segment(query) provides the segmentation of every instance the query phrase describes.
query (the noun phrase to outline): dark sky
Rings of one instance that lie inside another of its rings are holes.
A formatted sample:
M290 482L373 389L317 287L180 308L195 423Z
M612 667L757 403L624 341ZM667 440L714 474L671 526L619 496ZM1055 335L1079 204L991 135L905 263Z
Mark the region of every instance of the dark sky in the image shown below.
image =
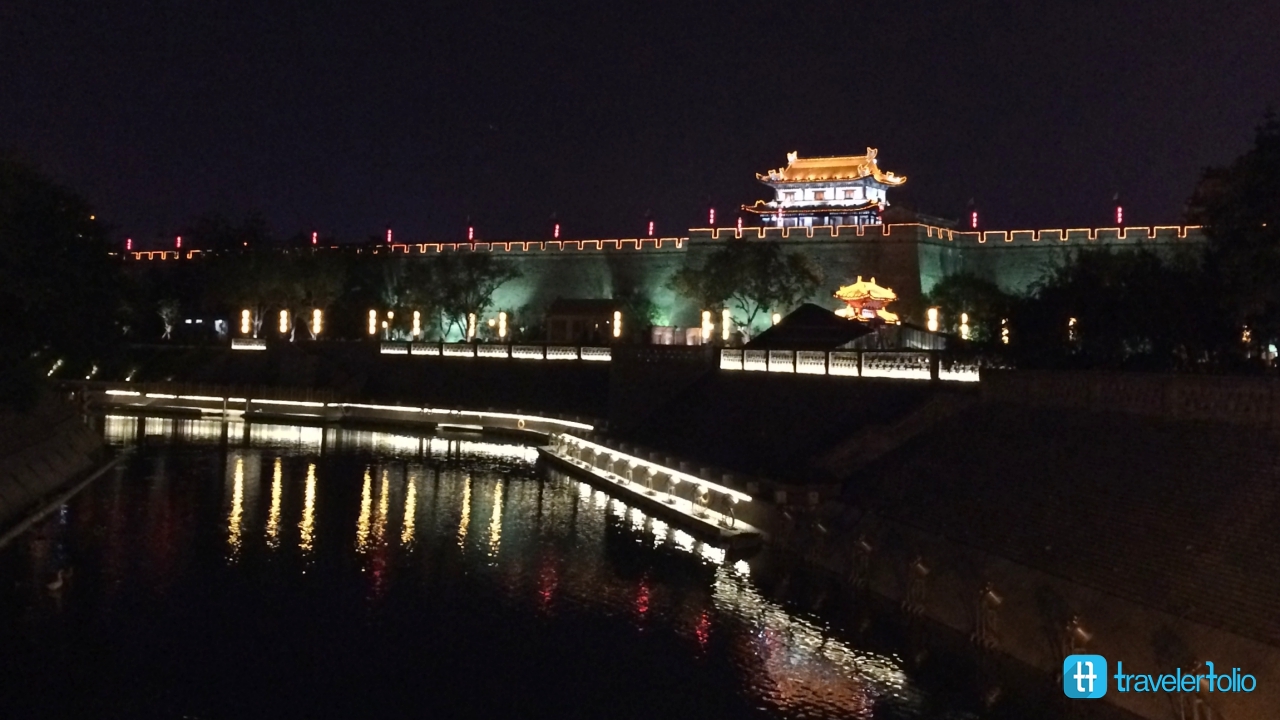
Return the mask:
M727 219L735 206L767 195L753 174L785 164L786 151L812 155L853 154L875 145L883 168L910 177L896 197L929 212L956 217L974 196L990 227L1085 226L1107 222L1112 193L1122 192L1130 224L1174 223L1202 167L1227 162L1246 149L1267 105L1280 105L1280 4L1274 0L1125 2L1121 0L814 2L512 2L500 8L482 2L342 3L329 1L85 2L0 0L0 147L15 151L90 198L120 233L144 238L170 232L199 212L263 210L281 235L307 228L356 239L393 225L398 239L463 238L469 215L481 238L542 237L556 212L568 236L635 236L651 208L663 234L704 223L708 201Z

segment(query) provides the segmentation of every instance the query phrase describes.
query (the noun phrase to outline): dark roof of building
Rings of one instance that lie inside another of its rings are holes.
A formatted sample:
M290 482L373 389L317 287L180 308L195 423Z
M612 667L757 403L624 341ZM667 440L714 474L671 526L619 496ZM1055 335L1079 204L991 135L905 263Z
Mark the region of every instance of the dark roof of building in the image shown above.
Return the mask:
M805 303L749 342L746 347L752 349L828 350L837 348L874 329L873 324L839 317L832 311L811 303Z
M613 299L556 298L547 309L547 315L609 315L620 308L620 303Z
M845 489L848 500L884 516L1123 598L1275 645L1280 645L1280 500L1280 472L1276 439L1241 427L1215 423L1165 420L1063 408L1041 408L983 402L946 419L861 470Z

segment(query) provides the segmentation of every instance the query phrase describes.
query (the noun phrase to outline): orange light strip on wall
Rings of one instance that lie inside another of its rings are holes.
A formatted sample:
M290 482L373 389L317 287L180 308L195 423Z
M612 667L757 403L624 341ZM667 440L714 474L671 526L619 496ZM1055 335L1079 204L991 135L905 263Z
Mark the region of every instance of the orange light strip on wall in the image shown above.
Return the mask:
M797 227L692 228L690 234L707 233L714 241L726 236L762 240L773 238L835 239L851 237L870 238L909 234L913 229L924 228L926 237L949 241L976 241L976 245L986 245L989 239L999 238L1005 244L1028 240L1034 244L1053 237L1060 242L1096 242L1103 237L1121 241L1154 240L1162 236L1186 240L1190 231L1199 230L1202 226L1134 226L1128 227L962 231L918 223L900 223L889 225L848 225ZM684 248L687 237L663 238L625 238L573 240L390 244L354 247L355 252L418 254L448 251L492 252L607 251ZM204 251L197 249L182 250L146 250L125 252L123 257L140 260L194 259ZM326 246L332 250L351 249L336 245Z

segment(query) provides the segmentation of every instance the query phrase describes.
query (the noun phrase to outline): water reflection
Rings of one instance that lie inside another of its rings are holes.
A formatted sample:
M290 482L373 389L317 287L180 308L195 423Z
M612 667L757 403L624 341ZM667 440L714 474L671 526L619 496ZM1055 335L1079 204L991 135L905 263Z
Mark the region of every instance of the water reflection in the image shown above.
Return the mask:
M384 537L387 519L387 515L389 502L389 482L387 469L383 468L381 472L381 481L379 493L379 497L378 512L373 527L373 542L378 543L382 543Z
M369 546L371 507L372 509L372 483L371 470L367 467L364 472L363 485L361 497L360 512L357 522L356 545L357 550L363 552L367 550Z
M465 548L465 541L470 520L472 480L469 473L466 477L463 493L461 514L457 536L457 540L459 548Z
M233 479L233 487L230 512L228 519L228 543L230 550L230 557L233 561L238 558L241 550L241 539L244 493L244 457L236 456L235 461Z
M267 546L276 550L279 546L279 528L282 491L282 461L281 457L275 457L271 490L271 502L266 529Z
M489 557L496 557L500 545L502 526L502 505L503 483L499 481L494 485L493 505L491 518L489 528Z
M71 533L96 521L109 532L85 535L85 542L102 543L103 562L119 563L119 581L103 585L111 593L128 587L130 537L143 525L181 516L197 527L226 525L227 571L248 579L245 592L261 592L259 578L285 567L295 583L300 570L321 577L336 596L357 598L372 614L412 608L421 638L448 631L444 624L468 622L466 613L503 618L521 638L563 631L562 643L581 642L582 628L614 623L604 640L621 665L643 667L649 652L696 676L708 671L670 649L673 637L699 662L727 664L710 675L734 678L746 707L782 717L870 717L888 703L895 717L923 717L922 699L895 658L859 649L842 640L839 634L767 597L755 583L752 564L561 473L536 468L532 448L493 443L346 430L252 425L156 422L154 418L109 417L102 427L112 442L129 443L168 431L172 446L151 442L140 451L158 459L149 473L157 477L197 478L214 466L225 484L215 493L217 510L205 515L197 492L184 516L168 510L153 517L134 514L129 485L96 484L72 510ZM200 573L199 563L183 562L200 549L189 537L172 551L179 559L162 566L170 581L181 585L181 573ZM150 492L176 496L184 490L172 483ZM613 669L601 668L599 681L614 682ZM350 608L339 604L331 617L348 617ZM258 480L270 463L270 488ZM359 592L343 594L344 583L358 583ZM465 641L442 646L465 653ZM355 562L329 562L335 555ZM207 577L188 578L199 587ZM543 624L525 625L525 615Z
M299 544L301 550L309 555L313 549L313 541L315 526L314 512L316 489L316 464L312 461L308 466L305 484L305 492L302 518L299 524L300 537Z
M412 543L414 532L416 516L416 493L417 477L416 472L410 472L406 484L404 515L402 523L401 544L407 547Z

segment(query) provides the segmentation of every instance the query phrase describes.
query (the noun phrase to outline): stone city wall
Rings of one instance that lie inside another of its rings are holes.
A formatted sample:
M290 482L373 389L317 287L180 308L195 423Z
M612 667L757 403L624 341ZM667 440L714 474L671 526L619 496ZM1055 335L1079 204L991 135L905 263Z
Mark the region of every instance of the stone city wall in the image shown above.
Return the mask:
M515 261L522 276L502 286L494 296L495 309L540 316L555 298L607 298L637 290L648 296L658 310L657 325L698 326L700 307L670 290L668 281L687 260L698 263L720 243L729 240L776 241L810 256L823 270L825 280L808 300L827 308L839 305L830 297L836 288L863 276L895 290L900 298L893 310L906 318L923 314L923 298L943 277L966 272L991 280L1010 293L1024 293L1047 271L1065 262L1083 247L1148 248L1169 259L1183 253L1196 257L1207 240L1198 227L1187 226L986 231L961 231L920 224L795 228L723 228L691 229L687 238L654 238L456 243L413 243L359 248L356 252L401 255L410 260L444 252L486 252ZM181 262L203 258L201 250L155 250L124 253L126 261ZM352 252L352 248L321 248L317 250Z

